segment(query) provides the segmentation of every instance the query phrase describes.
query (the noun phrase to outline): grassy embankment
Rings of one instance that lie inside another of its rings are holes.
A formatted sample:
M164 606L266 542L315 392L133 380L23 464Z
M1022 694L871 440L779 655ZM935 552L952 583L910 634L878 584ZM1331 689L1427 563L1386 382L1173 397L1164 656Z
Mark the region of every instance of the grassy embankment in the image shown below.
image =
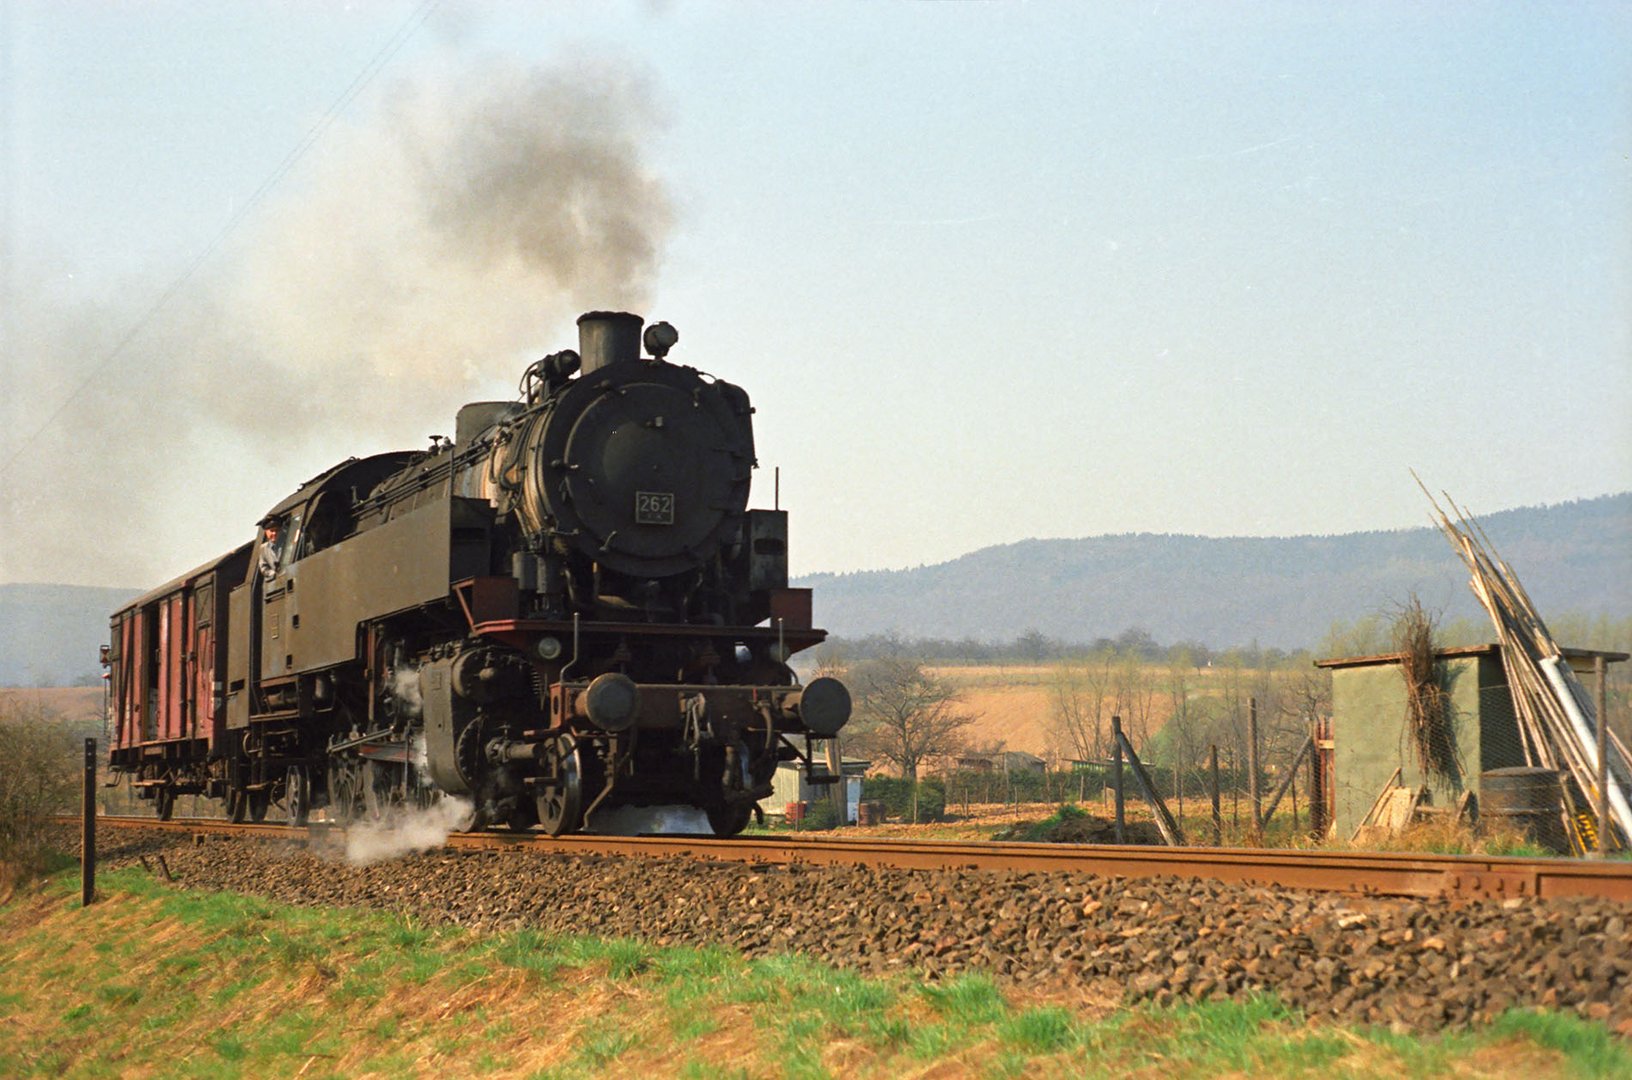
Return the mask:
M292 908L259 899L171 890L136 870L104 874L102 902L85 911L77 907L77 877L70 869L0 905L0 1074L8 1076L613 1076L744 1076L1283 1075L1632 1076L1632 1054L1602 1026L1561 1015L1513 1013L1487 1032L1421 1038L1308 1024L1270 999L1169 1008L1118 1008L1114 1002L1043 1000L1002 992L982 976L929 986L911 978L867 979L794 956L747 961L730 952L513 932L494 936L426 926L379 913Z

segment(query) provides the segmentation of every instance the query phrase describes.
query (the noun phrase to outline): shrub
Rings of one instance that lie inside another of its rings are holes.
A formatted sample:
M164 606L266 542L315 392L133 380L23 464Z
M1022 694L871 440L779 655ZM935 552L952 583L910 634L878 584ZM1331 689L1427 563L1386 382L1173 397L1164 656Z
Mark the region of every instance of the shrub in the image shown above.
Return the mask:
M807 805L803 820L799 827L808 830L825 830L834 828L839 825L838 813L832 801L825 798L818 798Z
M914 785L909 780L887 777L869 777L863 780L862 800L885 802L887 813L906 821L913 820L913 807ZM917 785L918 822L939 821L944 815L947 797L944 783L938 777L919 781Z
M0 862L25 878L41 870L48 850L48 828L51 815L73 811L77 802L82 754L75 737L59 715L40 705L9 701L0 703Z

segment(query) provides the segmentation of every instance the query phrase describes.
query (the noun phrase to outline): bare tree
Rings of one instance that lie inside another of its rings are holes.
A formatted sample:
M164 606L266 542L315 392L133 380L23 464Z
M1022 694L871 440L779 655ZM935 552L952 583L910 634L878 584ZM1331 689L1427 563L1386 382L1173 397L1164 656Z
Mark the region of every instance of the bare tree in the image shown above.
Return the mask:
M1151 672L1146 669L1142 655L1130 648L1121 652L1115 679L1115 712L1122 720L1125 731L1137 746L1144 746L1149 740L1158 701L1157 689Z
M1108 649L1081 663L1061 664L1054 673L1051 689L1053 704L1051 727L1080 761L1104 760L1107 750L1107 726L1114 702L1112 695L1115 654Z
M964 746L963 731L975 721L972 715L956 710L957 691L950 683L926 671L921 661L902 656L889 656L857 664L850 671L850 684L856 700L856 724L849 730L852 745L892 762L914 789L913 820L917 820L917 784L919 768L930 759L955 753Z
M1193 661L1187 649L1178 649L1169 654L1164 686L1168 699L1169 717L1164 727L1171 753L1179 809L1182 818L1184 776L1198 761L1203 740L1205 709L1199 709L1191 702Z

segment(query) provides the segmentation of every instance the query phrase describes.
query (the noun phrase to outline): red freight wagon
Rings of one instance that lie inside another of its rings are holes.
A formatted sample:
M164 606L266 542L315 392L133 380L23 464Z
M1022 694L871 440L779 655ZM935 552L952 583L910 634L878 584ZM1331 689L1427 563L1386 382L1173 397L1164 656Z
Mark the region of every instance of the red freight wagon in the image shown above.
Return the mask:
M177 794L217 794L225 774L222 764L225 715L222 680L226 668L228 596L232 588L245 580L252 545L245 545L138 598L112 615L108 660L112 709L111 768L129 774L143 797L158 799L158 817L169 818Z

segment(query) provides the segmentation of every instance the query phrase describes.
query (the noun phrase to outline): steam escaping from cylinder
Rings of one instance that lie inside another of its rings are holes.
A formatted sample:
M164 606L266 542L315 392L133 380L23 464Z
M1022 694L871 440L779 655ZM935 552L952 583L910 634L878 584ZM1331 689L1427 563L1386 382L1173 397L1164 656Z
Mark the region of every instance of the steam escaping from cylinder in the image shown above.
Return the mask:
M402 668L392 670L389 685L389 693L396 706L398 716L408 720L417 719L422 715L423 703L418 670L414 668Z
M254 521L295 482L351 455L422 446L427 433L452 434L454 412L469 399L509 399L525 363L573 339L572 318L585 309L612 306L644 311L672 219L670 197L644 161L660 120L647 84L625 61L573 61L539 67L487 58L479 63L448 59L381 88L372 111L359 102L141 332L121 347L121 341L173 282L176 268L155 268L149 281L96 282L88 296L76 267L0 240L5 325L0 325L0 491L0 581L56 581L139 586L163 579L249 538Z
M474 804L465 799L445 796L427 808L394 810L382 823L355 823L346 829L345 859L351 865L366 865L429 850L441 846L452 832L468 829L475 820Z
M648 807L623 806L597 811L586 825L584 831L597 834L631 836L658 834L713 835L713 830L704 811L696 807L687 805L663 805Z

